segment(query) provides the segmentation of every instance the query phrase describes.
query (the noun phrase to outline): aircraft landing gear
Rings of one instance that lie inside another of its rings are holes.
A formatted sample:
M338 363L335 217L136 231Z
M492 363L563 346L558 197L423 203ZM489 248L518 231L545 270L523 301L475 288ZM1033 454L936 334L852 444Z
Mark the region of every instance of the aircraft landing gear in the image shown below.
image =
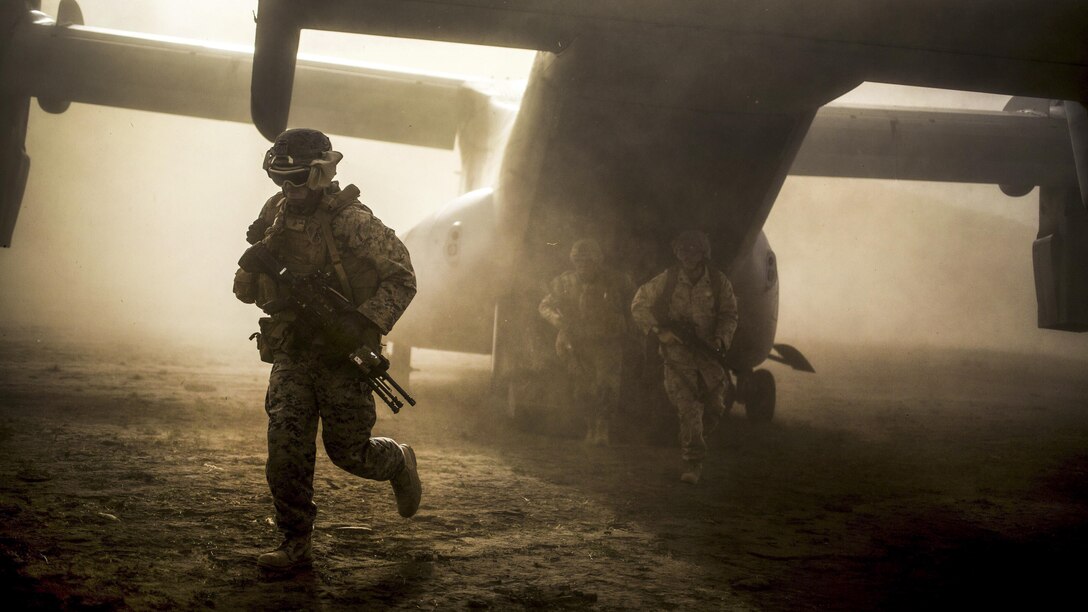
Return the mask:
M770 422L773 418L776 401L776 386L774 376L769 370L761 369L746 373L737 373L737 400L745 405L746 415L749 420L755 423L763 423Z

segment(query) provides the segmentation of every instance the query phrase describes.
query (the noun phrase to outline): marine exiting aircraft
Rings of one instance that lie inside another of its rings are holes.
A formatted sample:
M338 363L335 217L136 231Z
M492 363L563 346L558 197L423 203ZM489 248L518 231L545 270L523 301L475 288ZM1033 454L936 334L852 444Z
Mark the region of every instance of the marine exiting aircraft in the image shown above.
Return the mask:
M64 0L54 21L25 0L3 0L0 9L2 148L0 238L8 246L29 165L23 147L30 96L49 112L61 112L73 101L252 122L269 139L289 125L314 127L336 134L461 150L465 193L406 234L423 290L396 331L392 358L405 366L412 346L493 354L495 380L517 406L520 375L533 371L535 339L544 332L536 310L542 284L565 267L571 242L596 237L612 260L641 282L670 263L669 239L682 229L701 228L712 237L715 264L729 273L738 295L742 321L730 353L743 401L753 416L768 419L774 408L774 378L756 368L769 358L803 368L803 356L787 347L775 350L779 279L774 255L761 229L787 174L995 183L1013 197L1040 186L1040 231L1033 248L1040 327L1073 331L1088 330L1088 45L1088 14L1081 0L951 2L944 0L638 0L587 2L583 0L260 0L253 53L84 27L75 2ZM307 28L540 50L520 104L458 79L296 59L300 31ZM823 106L865 81L1015 95L1003 114Z

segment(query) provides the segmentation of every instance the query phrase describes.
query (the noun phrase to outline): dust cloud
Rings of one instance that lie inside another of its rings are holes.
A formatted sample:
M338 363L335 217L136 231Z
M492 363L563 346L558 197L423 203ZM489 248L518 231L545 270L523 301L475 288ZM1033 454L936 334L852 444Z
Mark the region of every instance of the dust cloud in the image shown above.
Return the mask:
M244 231L275 188L259 168L267 143L249 126L79 105L63 115L52 116L36 110L32 113L27 145L32 158L32 170L11 250L0 253L0 271L5 287L0 302L0 317L10 325L52 328L66 335L144 337L207 343L220 350L245 345L257 311L236 301L231 291L235 262L245 247ZM334 145L346 155L340 169L341 180L359 184L365 200L385 222L403 232L425 214L429 203L443 201L457 186L453 153L333 138Z
M30 328L36 333L96 340L111 339L203 345L218 352L252 351L247 338L259 314L254 307L238 303L230 291L236 260L245 247L244 231L275 188L259 168L268 145L252 126L77 104L61 115L49 115L32 103L26 147L33 165L11 248L0 252L0 319L5 327ZM345 154L337 179L360 186L363 202L401 235L440 204L458 195L460 162L454 152L332 136L333 147ZM252 46L254 2L86 1L79 2L88 25ZM526 73L532 53L363 37L306 32L299 50L305 54L350 54L354 59L496 78L516 78ZM55 15L57 2L44 2L43 10Z
M878 343L939 348L967 348L1088 357L1088 339L1084 335L1038 329L1031 252L1036 233L1038 192L1016 199L1005 197L996 186L935 184L791 177L786 183L764 230L778 256L781 288L779 339L784 342Z

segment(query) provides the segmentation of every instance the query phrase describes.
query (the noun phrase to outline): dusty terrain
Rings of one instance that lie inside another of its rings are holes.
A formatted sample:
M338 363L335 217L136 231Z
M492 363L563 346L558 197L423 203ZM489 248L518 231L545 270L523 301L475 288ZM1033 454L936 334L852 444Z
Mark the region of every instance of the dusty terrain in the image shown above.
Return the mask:
M412 386L421 404L395 417L380 405L377 432L410 442L418 449L425 489L424 506L411 521L397 517L388 484L359 481L319 457L316 488L319 511L314 570L285 580L259 575L253 556L278 543L264 478L263 365L173 349L56 341L6 331L0 347L0 566L7 606L42 608L231 609L493 608L600 609L908 609L1023 605L1054 610L1071 596L1083 601L1080 582L1088 569L1088 383L1085 362L985 353L833 347L806 349L820 374L810 377L777 369L780 406L774 423L755 428L736 415L715 439L702 484L692 488L676 480L676 449L663 444L586 448L576 440L520 433L475 400L486 395L485 359L421 352Z

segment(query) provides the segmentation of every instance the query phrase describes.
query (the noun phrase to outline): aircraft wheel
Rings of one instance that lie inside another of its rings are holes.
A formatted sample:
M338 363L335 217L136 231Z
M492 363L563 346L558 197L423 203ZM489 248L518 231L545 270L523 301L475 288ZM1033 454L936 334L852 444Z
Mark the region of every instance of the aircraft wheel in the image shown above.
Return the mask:
M773 418L776 401L776 386L773 374L769 370L761 369L753 372L748 376L743 387L743 396L747 417L751 422L762 423L770 422Z

